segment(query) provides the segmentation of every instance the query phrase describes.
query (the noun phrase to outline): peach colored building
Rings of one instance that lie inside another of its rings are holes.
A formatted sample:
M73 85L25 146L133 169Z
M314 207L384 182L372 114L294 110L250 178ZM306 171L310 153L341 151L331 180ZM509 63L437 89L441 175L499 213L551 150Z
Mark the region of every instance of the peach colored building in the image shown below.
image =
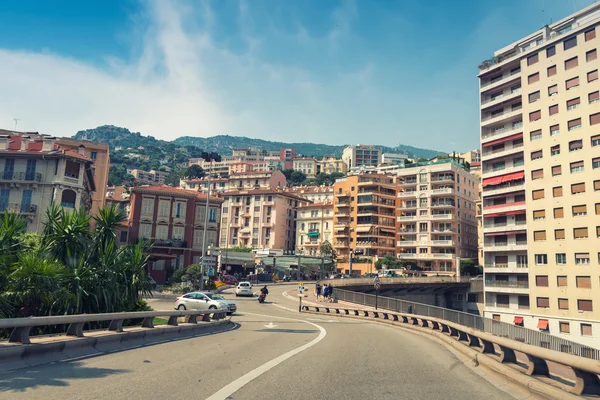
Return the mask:
M456 275L459 259L477 259L477 249L478 235L475 203L478 199L479 179L467 171L461 164L449 159L438 160L440 161L411 164L397 171L397 180L399 187L398 221L399 225L398 257L417 265L426 273Z
M388 254L395 255L396 250L397 230L396 212L397 206L397 186L392 177L386 175L370 174L351 175L346 178L338 179L334 185L334 224L333 245L334 249L337 253L339 262L348 261L350 250L364 250L364 257L373 259Z
M333 236L333 201L324 201L297 207L296 228L296 249L303 254L314 256L320 254L320 246L326 241L332 244Z
M333 157L325 157L317 162L317 174L322 173L330 174L334 173L342 173L346 174L348 170L346 163L342 159L338 159L332 156Z
M316 203L320 202L333 201L334 195L334 191L333 186L298 186L296 187L286 187L285 191L305 198L310 201Z
M480 65L481 131L483 174L483 201L486 316L564 337L594 347L600 347L600 200L600 84L598 79L600 36L600 4L596 3L525 37L496 52L495 58Z

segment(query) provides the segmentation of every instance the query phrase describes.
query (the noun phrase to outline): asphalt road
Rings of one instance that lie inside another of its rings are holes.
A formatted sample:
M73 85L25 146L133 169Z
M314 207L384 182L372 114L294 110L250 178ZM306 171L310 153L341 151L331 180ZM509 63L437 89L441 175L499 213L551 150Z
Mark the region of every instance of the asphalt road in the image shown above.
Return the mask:
M0 399L20 400L109 399L261 399L474 399L499 400L511 397L474 373L442 346L426 338L401 329L369 322L298 313L295 299L284 298L281 293L292 286L271 287L268 302L262 305L252 298L238 298L226 293L238 303L238 313L231 319L236 323L233 329L226 332L88 358L68 361L0 374ZM149 302L156 309L172 309L172 302L160 299Z

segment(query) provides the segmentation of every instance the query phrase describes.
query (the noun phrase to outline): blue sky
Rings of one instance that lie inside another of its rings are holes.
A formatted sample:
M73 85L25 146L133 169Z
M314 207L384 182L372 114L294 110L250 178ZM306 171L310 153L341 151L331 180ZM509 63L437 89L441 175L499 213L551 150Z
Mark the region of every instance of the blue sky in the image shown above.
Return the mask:
M180 0L25 0L15 1L0 0L0 119L0 128L14 128L13 118L19 118L18 129L70 136L78 130L109 123L169 140L181 136L238 135L285 141L308 141L331 144L368 143L391 145L404 144L441 150L467 150L478 146L478 117L477 66L497 49L594 2L590 0L370 0L343 1L325 0L204 1Z

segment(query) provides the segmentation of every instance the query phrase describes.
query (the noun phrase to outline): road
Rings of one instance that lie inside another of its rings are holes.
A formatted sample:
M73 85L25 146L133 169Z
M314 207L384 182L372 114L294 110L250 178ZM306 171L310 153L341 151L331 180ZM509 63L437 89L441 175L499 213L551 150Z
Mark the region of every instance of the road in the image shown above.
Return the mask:
M239 312L233 316L234 328L226 332L81 359L68 361L0 374L0 399L23 400L105 399L109 398L138 399L289 399L473 399L499 400L511 397L474 373L444 347L424 337L395 327L364 321L297 313L297 300L281 296L292 286L272 286L267 303L260 305L254 298L237 298L230 293L224 295L236 300ZM165 300L151 300L150 305L157 309L171 309L172 302Z

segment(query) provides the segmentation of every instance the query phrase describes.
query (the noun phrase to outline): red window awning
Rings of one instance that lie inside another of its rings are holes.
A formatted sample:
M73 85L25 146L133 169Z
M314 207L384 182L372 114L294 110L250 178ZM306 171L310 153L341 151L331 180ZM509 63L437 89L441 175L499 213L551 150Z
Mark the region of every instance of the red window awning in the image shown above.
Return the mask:
M526 212L526 210L517 210L513 211L508 211L500 214L505 215L514 215L525 214Z
M481 186L485 187L491 185L497 185L501 183L515 180L519 180L524 178L524 171L521 171L513 173L484 179Z
M517 316L515 316L514 321L515 324L523 324L523 317Z
M540 319L537 326L538 329L547 330L548 328L548 324L549 324L548 320L544 319Z
M482 144L482 147L487 147L506 142L512 140L520 138L524 135L523 134L522 132L509 136Z
M501 183L502 183L502 176L496 176L498 177L487 178L483 180L482 185L484 187L491 185L497 185Z
M522 230L518 231L505 231L501 232L485 233L485 235L486 237L491 236L500 236L516 234L522 234L526 233L526 230Z
M486 214L485 213L484 218L500 216L506 215L502 213L492 213L490 214Z

